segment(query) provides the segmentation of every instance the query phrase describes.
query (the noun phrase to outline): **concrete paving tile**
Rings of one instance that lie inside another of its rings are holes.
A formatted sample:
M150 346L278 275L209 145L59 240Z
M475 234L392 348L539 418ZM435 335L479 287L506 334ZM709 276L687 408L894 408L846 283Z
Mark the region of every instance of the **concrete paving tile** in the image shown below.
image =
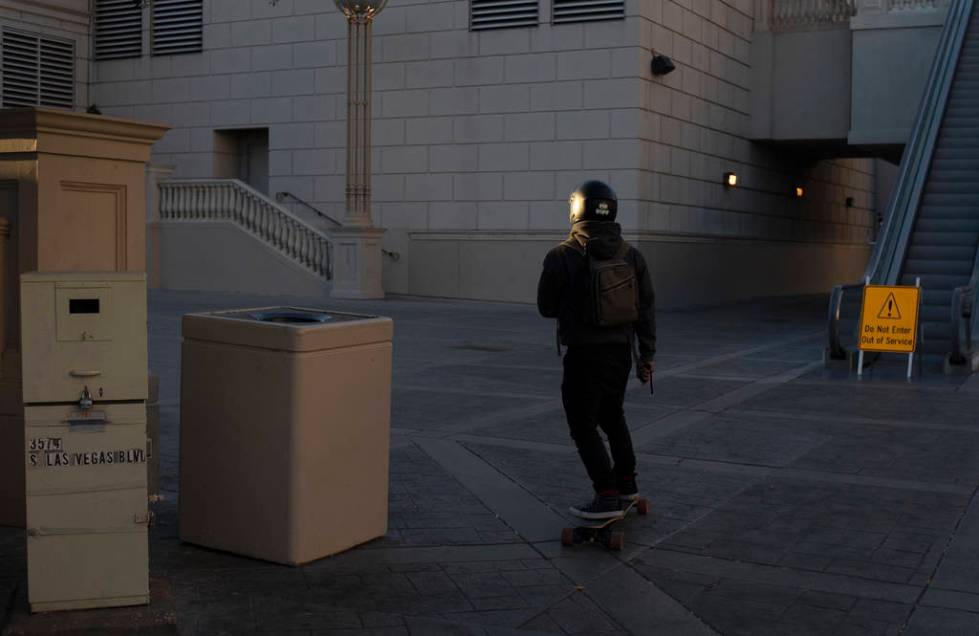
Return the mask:
M537 616L523 625L522 628L539 632L563 634L565 633L558 623L549 615L545 613Z
M548 614L561 628L567 634L593 634L614 631L619 628L594 602L584 594L579 593L558 603L548 610Z
M589 494L589 484L569 441L558 392L560 365L552 349L553 325L527 306L394 298L379 303L152 291L150 361L161 376L162 419L161 454L162 483L171 498L158 505L158 523L151 536L153 570L172 578L182 634L253 633L256 627L295 633L487 634L546 633L655 633L655 621L644 618L649 592L687 619L700 617L723 634L827 633L842 634L897 634L941 560L938 579L954 583L951 591L932 588L915 618L977 631L958 614L920 614L926 610L961 610L971 602L975 548L969 523L958 524L979 479L979 428L974 422L979 394L955 383L863 381L810 371L773 388L751 380L774 380L819 358L826 305L822 299L751 303L658 315L661 343L655 396L633 384L627 392L627 416L637 439L658 454L639 457L640 487L653 501L653 515L624 523L630 548L618 558L601 550L563 550L549 529L530 545L496 517L513 503L488 498L414 445L420 435L462 440L492 471L524 493L511 515L553 515L563 525L566 506ZM283 568L181 544L176 539L179 397L180 315L189 311L279 304L318 305L395 317L393 420L398 445L392 449L391 532L384 539L301 568ZM0 587L24 579L22 537L0 529ZM292 622L252 616L253 598L299 616ZM621 567L625 574L603 586L603 575ZM910 570L909 585L887 582ZM572 581L584 582L586 593L576 592ZM467 594L454 581L465 576Z
M441 427L450 430L457 426L464 425L472 418L485 416L494 412L507 411L514 411L522 406L530 406L538 403L533 394L520 397L509 396L505 399L488 394L478 388L464 395L447 393L434 388L424 390L396 388L392 392L392 426L422 430L430 428Z
M957 610L926 607L919 607L913 614L907 628L903 633L909 636L932 636L938 634L945 636L973 636L979 632L979 614Z
M658 380L654 378L655 386L655 403L670 406L691 407L718 397L742 387L748 383L743 380L712 380L674 376ZM643 400L649 400L648 396L640 393L632 393L627 398L628 402Z
M927 589L920 603L921 606L926 606L969 611L975 613L979 613L979 595L971 593L943 589L932 586Z
M710 459L712 460L773 466L787 466L832 438L818 431L801 430L798 426L786 426L784 421L751 421L744 418L735 418L723 416L711 416L692 423L684 428L667 436L647 442L640 447L641 451L677 457Z

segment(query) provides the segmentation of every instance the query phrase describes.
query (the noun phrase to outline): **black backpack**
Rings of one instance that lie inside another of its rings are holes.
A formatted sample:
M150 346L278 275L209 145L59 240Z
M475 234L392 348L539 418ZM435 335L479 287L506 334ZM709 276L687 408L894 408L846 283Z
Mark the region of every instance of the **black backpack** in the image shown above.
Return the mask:
M638 283L634 266L627 259L630 248L629 244L622 240L620 247L611 258L603 259L591 255L576 241L572 240L565 243L570 247L584 255L587 265L586 296L584 300L582 320L587 324L606 327L631 325L639 321L638 292Z

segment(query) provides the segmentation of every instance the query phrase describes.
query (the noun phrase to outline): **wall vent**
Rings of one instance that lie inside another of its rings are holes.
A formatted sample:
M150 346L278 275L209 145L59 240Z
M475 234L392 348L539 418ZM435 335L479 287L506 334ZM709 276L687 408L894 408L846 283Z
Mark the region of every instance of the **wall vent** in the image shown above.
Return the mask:
M0 39L0 101L3 107L44 106L70 109L74 107L75 73L75 42L4 28Z
M528 26L537 26L539 21L538 14L538 0L471 0L471 7L470 25L471 31Z
M193 53L201 52L203 48L203 0L155 0L152 4L152 52L153 56Z
M596 21L619 19L624 19L625 15L624 0L553 0L553 23L558 24L562 23Z
M130 0L96 0L94 22L94 60L101 60L140 57L142 53L142 12L141 3Z

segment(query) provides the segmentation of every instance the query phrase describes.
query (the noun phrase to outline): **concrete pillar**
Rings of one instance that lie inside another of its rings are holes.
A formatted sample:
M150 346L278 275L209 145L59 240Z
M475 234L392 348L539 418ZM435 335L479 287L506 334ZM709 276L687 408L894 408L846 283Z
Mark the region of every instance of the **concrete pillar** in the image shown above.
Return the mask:
M8 225L7 255L0 255L0 318L5 332L0 376L0 525L23 526L25 520L23 412L21 379L19 282L21 273L33 271L146 271L146 169L151 145L167 131L165 126L48 108L0 109L0 218Z
M160 285L160 269L159 224L160 219L159 208L160 200L159 183L170 178L175 168L173 165L157 164L147 164L146 169L146 262L147 284L149 289L158 289Z

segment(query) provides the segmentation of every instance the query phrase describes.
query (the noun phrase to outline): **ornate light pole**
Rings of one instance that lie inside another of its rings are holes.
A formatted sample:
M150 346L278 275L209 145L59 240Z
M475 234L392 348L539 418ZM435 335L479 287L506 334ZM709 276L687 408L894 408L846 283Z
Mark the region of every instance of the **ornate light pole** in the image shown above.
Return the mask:
M333 0L348 22L347 140L346 163L346 212L343 228L334 229L336 251L334 267L333 296L340 298L381 298L384 294L381 284L381 236L385 230L373 227L371 215L371 76L372 24L375 17L386 5L388 0Z

